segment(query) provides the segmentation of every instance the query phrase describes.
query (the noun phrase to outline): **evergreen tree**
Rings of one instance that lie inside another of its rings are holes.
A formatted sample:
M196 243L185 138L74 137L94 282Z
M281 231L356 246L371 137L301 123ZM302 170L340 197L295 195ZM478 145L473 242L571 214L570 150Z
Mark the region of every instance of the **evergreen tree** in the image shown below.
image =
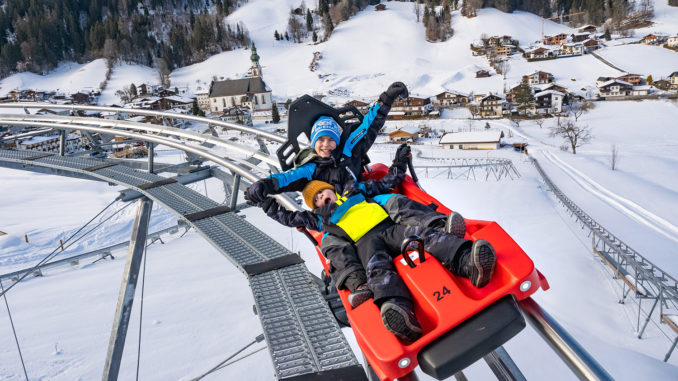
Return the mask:
M287 31L286 31L284 36L287 41L289 41L289 35Z
M607 41L611 40L611 36L610 32L608 28L605 28L604 34L603 36Z
M652 85L653 83L653 78L651 74L649 75L648 76L646 82L647 80L647 84Z
M138 95L137 93L137 89L133 82L130 86L130 93L132 97L136 97Z
M314 31L313 30L313 18L309 8L308 10L307 8L306 19L306 27L308 32Z
M277 104L274 102L272 106L272 122L276 124L280 122L280 116L278 111Z
M274 35L275 40L278 41L280 40L280 36L277 30L275 30Z
M314 43L317 42L318 38L318 36L316 32L317 31L313 31L312 38L312 40Z
M519 114L525 114L529 110L533 108L535 103L531 88L527 81L523 80L523 81L518 87L515 95L514 100L518 107Z

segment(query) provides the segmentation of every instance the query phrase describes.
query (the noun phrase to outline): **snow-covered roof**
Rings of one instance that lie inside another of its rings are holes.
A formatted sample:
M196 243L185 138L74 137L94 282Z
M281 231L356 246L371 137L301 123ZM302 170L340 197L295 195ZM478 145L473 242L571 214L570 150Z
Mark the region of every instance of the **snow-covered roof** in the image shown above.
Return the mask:
M482 143L499 142L504 133L500 130L491 130L489 131L472 131L452 133L445 134L439 141L440 144L474 143Z
M534 96L535 98L543 96L550 94L564 96L564 94L558 91L552 90L546 90L536 93Z
M418 127L410 125L411 126L406 126L399 128L396 129L390 132L389 135L400 131L405 132L412 135L415 134L419 133L420 129Z
M174 95L172 96L168 96L164 98L166 99L177 102L186 103L192 103L194 99L185 97L182 96Z
M604 87L614 83L618 83L626 85L630 87L634 86L631 83L624 81L616 79L612 79L601 84L599 87Z

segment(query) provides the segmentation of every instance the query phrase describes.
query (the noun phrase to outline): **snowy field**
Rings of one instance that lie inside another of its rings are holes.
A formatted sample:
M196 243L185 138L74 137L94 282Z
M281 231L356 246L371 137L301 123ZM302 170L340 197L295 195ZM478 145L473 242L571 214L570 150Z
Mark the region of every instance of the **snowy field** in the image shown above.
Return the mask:
M541 17L523 12L508 14L492 9L479 10L479 17L467 19L453 12L454 37L443 43L425 43L423 25L416 22L411 3L386 2L388 11L376 13L372 6L337 27L329 41L317 45L273 41L273 32L285 30L290 7L298 6L298 0L252 0L228 17L228 23L244 21L258 49L265 79L277 101L309 93L336 93L327 100L341 102L355 98L374 98L393 81L404 81L414 95L431 96L445 90L482 93L500 92L534 70L551 71L559 84L575 92L594 87L596 77L618 75L617 71L590 56L529 63L517 55L510 59L511 68L505 81L498 75L475 80L475 70L490 68L483 57L473 57L468 45L483 34L513 35L524 48L541 36ZM653 319L641 340L637 339L636 302L619 303L621 288L591 249L590 239L550 194L525 156L510 149L484 152L451 152L438 149L437 139L424 140L413 148L433 157L471 156L510 158L522 176L518 180L472 181L419 177L424 188L451 208L470 218L497 221L528 254L550 282L551 289L533 296L616 380L678 380L678 353L666 363L662 361L675 336ZM528 120L515 127L506 119L469 121L467 109L446 110L441 120L427 122L433 130L448 131L490 128L503 128L507 142L527 142L529 151L563 192L607 229L671 275L678 278L678 128L678 105L675 101L595 102L596 108L579 119L592 128L593 140L573 154L561 151L562 141L548 135L556 120L548 119L541 128ZM132 313L120 380L136 379L139 324L142 328L139 380L190 380L202 374L253 340L262 330L258 319L252 312L253 298L245 277L194 231L181 231L149 246L144 281L143 319L140 323L140 286ZM89 380L101 378L126 251L112 253L117 259L50 270L43 277L27 279L6 294L30 380ZM0 232L0 274L31 266L113 201L123 188L107 184L0 168ZM106 76L104 59L82 64L65 63L46 75L16 74L0 81L0 96L16 88L73 92L97 88ZM529 380L575 380L574 376L529 326L504 346ZM175 70L171 75L172 85L195 93L203 91L212 79L238 78L250 65L248 49L218 54L201 63ZM599 53L622 69L656 79L678 69L678 54L659 47L614 43ZM265 343L257 343L241 355L253 354L205 378L212 380L272 380L276 378ZM64 254L78 253L128 240L137 205L130 205ZM321 268L315 252L304 236L274 223L258 210L250 207L241 213L291 250L300 252L311 272L318 275ZM23 380L24 376L4 302L0 308L0 380ZM100 104L118 103L114 92L134 82L159 83L156 71L139 65L117 64L100 99ZM657 0L655 25L636 32L635 40L650 32L677 33L678 8ZM223 185L213 179L189 186L220 203L224 200ZM174 225L178 219L165 209L154 208L150 232ZM373 162L390 162L395 148L380 137L370 153ZM464 371L470 380L495 379L483 361ZM158 146L158 161L172 163L183 160L183 153ZM576 30L547 20L545 34L571 33ZM609 161L613 144L620 154L616 171L611 171ZM308 70L315 51L323 54L316 72ZM115 202L103 218L126 205ZM342 330L359 354L350 329ZM251 145L236 133L223 136ZM387 122L389 128L420 122ZM255 127L270 131L273 125L260 124Z

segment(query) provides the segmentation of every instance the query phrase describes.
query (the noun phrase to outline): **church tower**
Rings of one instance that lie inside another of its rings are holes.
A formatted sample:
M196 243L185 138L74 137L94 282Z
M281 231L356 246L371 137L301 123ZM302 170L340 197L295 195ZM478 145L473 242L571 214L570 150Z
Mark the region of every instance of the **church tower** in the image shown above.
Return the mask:
M260 57L258 56L254 42L252 42L252 48L251 46L252 53L250 58L252 62L252 66L250 68L247 76L250 77L261 77L262 75L262 71L261 67L259 63L259 59Z

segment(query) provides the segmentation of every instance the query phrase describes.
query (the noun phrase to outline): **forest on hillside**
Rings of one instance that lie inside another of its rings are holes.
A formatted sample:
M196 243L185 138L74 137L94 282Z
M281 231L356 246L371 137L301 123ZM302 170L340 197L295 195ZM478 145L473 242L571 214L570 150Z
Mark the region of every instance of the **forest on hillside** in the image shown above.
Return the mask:
M162 73L201 61L220 52L250 46L248 27L241 23L233 25L225 22L225 18L249 0L0 0L0 78L15 72L29 71L39 73L54 69L60 61L68 60L82 63L99 58L106 58L111 66L117 61L133 62L157 68ZM463 16L474 17L480 8L493 7L509 13L519 9L545 17L575 13L581 13L566 19L576 25L585 24L606 25L605 29L620 32L647 24L653 15L653 0L415 0L421 7L413 7L417 20L425 25L427 41L445 41L453 35L450 12L460 9ZM318 7L312 11L306 5L305 0L299 0L299 8L291 9L287 30L274 33L271 38L288 40L298 43L314 42L327 40L338 23L348 19L369 5L379 4L380 0L308 0Z
M98 58L107 58L111 64L117 60L134 62L167 70L204 60L209 55L236 48L249 46L249 34L244 24L230 25L223 22L224 18L235 10L242 0L149 0L145 1L123 0L7 0L0 3L0 76L15 72L30 71L39 73L53 69L61 60L83 62Z

